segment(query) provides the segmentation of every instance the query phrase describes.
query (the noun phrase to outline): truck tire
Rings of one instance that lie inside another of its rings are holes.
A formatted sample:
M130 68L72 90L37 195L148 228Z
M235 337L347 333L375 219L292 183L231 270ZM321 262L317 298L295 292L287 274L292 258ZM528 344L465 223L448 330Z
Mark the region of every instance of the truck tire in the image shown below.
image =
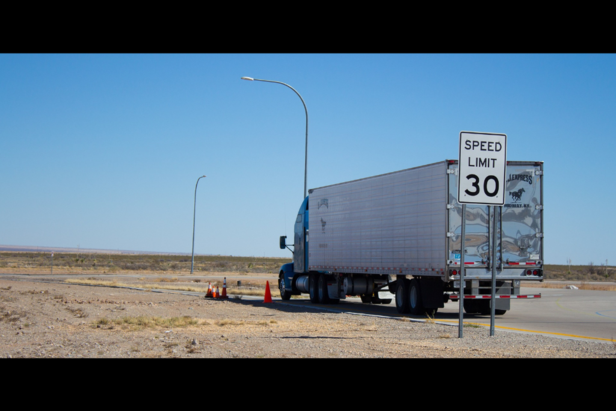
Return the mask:
M479 314L484 315L491 315L491 313L490 300L481 300L477 301L479 312Z
M330 299L328 294L327 285L327 279L325 274L319 274L318 277L318 302L322 304L326 304L330 303Z
M424 313L421 295L420 285L418 279L412 279L409 284L409 297L408 299L409 303L410 313L416 315L420 315Z
M464 311L467 314L479 314L480 312L480 308L478 304L478 301L473 299L464 299L463 305Z
M500 309L495 309L495 315L503 315L509 310Z
M409 300L409 280L403 278L398 280L397 281L397 289L395 294L396 298L396 307L398 312L402 314L410 313Z
M373 303L372 302L372 295L365 294L361 294L363 295L360 295L360 300L361 298L362 303L367 304Z
M292 294L291 291L287 290L285 284L284 274L282 273L281 272L279 279L279 289L282 300L288 300L290 299Z
M381 300L381 304L390 304L392 301L392 299L381 299L380 302Z
M318 303L318 280L319 274L317 273L312 273L310 274L309 275L309 289L310 301L313 303Z

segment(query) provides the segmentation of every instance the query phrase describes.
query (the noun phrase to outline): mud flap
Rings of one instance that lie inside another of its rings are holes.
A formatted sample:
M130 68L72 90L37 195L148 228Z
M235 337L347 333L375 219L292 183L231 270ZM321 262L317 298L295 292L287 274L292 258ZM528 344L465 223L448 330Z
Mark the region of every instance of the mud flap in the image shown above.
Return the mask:
M443 281L439 278L427 278L425 277L420 279L420 287L423 303L424 308L444 308L444 300L443 296L444 290L444 285Z

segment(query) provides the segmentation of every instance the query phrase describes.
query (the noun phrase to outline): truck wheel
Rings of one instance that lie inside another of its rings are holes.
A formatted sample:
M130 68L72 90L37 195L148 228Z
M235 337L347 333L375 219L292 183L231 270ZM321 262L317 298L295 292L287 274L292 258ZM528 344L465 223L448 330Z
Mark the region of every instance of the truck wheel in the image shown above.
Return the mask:
M326 275L324 274L319 274L318 281L318 302L322 304L326 304L330 303L330 301L327 288L327 282Z
M313 303L318 303L318 280L319 274L317 273L311 273L309 279L309 289L310 301Z
M397 281L397 289L395 294L396 298L396 307L398 312L402 314L410 313L409 300L409 280L402 278Z
M479 308L477 304L477 301L468 299L464 299L463 304L463 306L465 313L470 314L478 314L479 312Z
M484 315L490 315L491 313L490 301L488 300L479 300L478 302L477 300L478 306L479 314Z
M381 300L381 304L390 304L392 301L392 299L381 299L380 302Z
M423 306L421 296L419 281L416 279L411 279L409 286L409 300L408 298L409 303L410 313L416 315L423 314Z
M503 315L509 310L500 309L495 309L495 315Z
M361 294L363 295L360 295L360 300L361 298L362 303L368 304L372 303L372 295L365 294Z
M332 304L337 304L340 302L340 298L335 298L329 297L327 287L327 281L328 277L325 277L324 282L325 280L326 294L327 296L328 294L329 303Z
M281 272L279 279L279 289L282 300L289 300L291 297L292 293L286 289L284 276Z

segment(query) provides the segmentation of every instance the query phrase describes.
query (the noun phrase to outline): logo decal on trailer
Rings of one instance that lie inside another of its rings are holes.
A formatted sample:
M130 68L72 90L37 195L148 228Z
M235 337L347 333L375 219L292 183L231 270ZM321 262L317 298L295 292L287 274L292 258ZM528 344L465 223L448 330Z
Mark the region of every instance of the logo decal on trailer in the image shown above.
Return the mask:
M533 179L531 175L525 174L510 174L508 179L507 182L515 181L517 180L526 182L530 185L532 185Z
M511 194L512 200L515 202L519 202L521 199L523 191L524 192L525 192L524 188L518 189L520 190L509 192L510 196Z
M325 231L326 221L324 221L321 217L322 232L324 233Z
M321 199L322 200L319 200L318 204L318 208L319 210L322 205L326 206L327 209L328 207L328 199Z

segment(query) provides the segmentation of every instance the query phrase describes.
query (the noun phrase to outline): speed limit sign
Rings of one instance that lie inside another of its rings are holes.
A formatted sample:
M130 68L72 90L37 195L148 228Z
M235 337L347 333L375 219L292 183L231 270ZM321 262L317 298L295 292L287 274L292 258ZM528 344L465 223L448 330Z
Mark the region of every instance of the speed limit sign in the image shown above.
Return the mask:
M467 204L504 205L505 201L505 183L507 134L488 133L460 131L458 187L458 202Z

